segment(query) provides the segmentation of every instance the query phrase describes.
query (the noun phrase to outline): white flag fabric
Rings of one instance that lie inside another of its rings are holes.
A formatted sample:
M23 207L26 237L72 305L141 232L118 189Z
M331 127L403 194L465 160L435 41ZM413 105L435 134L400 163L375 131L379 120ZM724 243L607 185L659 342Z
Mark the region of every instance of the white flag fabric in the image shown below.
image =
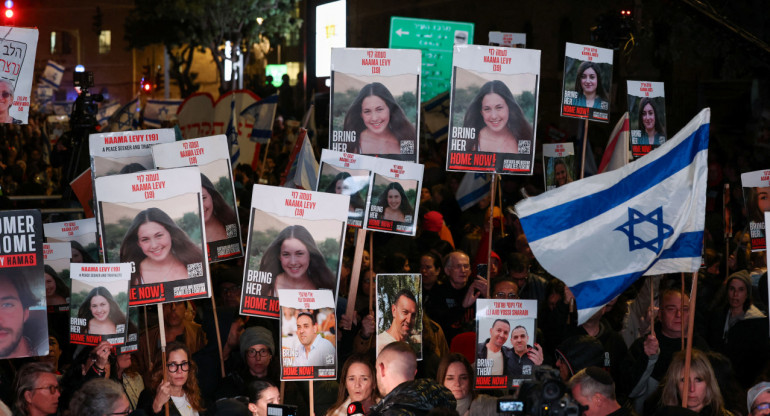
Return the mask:
M241 116L248 116L254 119L253 128L250 137L250 141L258 143L267 143L272 136L272 129L278 104L278 95L273 95L256 102L249 106L240 113Z
M643 157L616 170L571 183L543 194L519 202L515 207L535 258L549 273L565 282L575 295L578 311L578 323L582 324L600 308L621 293L642 275L697 271L700 265L704 231L710 110L704 109L670 140Z
M455 196L462 211L464 211L476 204L485 196L489 194L490 190L490 179L489 175L482 173L472 173L470 172L465 174L459 186Z
M630 134L629 119L629 115L627 111L617 123L611 134L603 155L600 165L598 169L598 173L608 172L619 168L627 164L630 160L629 143Z
M301 137L302 142L300 150L290 162L289 170L286 181L283 185L284 187L301 188L307 190L315 190L317 183L317 175L319 164L316 158L306 132Z
M182 104L183 100L179 99L147 99L144 110L144 124L150 128L160 128L162 121L168 121L176 116L178 108Z
M65 67L56 63L56 62L49 60L40 79L41 82L46 84L55 89L58 89L60 86L64 71Z

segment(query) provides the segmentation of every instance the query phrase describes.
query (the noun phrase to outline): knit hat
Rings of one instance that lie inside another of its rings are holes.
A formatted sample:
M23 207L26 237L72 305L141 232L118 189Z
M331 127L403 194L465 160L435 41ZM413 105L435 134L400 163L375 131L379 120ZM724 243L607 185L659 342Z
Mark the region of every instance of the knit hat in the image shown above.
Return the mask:
M240 340L240 354L245 357L245 355L248 349L253 346L259 344L265 345L270 350L271 354L275 354L275 348L272 333L264 327L255 326L246 329L241 335Z
M439 232L443 225L443 218L442 214L436 211L429 211L424 215L423 226L423 230L433 232Z
M604 367L604 360L605 352L601 343L594 337L587 335L578 335L565 339L556 349L557 358L561 358L563 362L567 365L570 371L570 377L585 368L591 366Z
M757 384L750 389L747 394L747 409L751 412L752 407L753 403L760 394L766 391L770 390L770 382L764 381L766 382L761 382Z
M725 285L728 286L731 281L736 279L742 281L746 288L747 296L747 300L752 299L752 283L750 275L747 270L742 270L732 274L729 276Z

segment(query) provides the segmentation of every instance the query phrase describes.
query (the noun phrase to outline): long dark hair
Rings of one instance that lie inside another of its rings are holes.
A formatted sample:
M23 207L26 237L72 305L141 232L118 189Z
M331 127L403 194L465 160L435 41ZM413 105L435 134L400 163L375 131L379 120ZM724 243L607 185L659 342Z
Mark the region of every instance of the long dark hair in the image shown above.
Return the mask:
M70 290L67 286L61 279L53 268L48 265L44 265L44 274L50 275L55 283L55 294L59 295L66 298L70 296Z
M655 119L655 123L654 127L656 131L663 136L665 136L665 130L661 122L661 118L658 109L656 105L652 99L648 97L643 97L639 103L638 116L638 125L640 126L640 130L644 130L643 119L644 107L649 104L652 107Z
M344 403L349 396L346 386L346 380L349 369L352 364L358 363L366 365L369 369L371 373L371 378L373 390L371 396L372 401L375 402L378 397L378 389L376 381L376 377L375 368L370 358L366 354L354 353L346 360L340 374L338 395L337 400L330 408L330 410L336 409Z
M589 68L594 70L597 76L597 88L596 93L598 97L605 101L608 101L608 95L606 91L602 82L602 73L598 64L594 62L590 61L584 61L578 66L575 84L575 90L581 95L585 96L583 91L581 82L581 78L584 72Z
M378 199L377 205L383 207L387 207L388 205L387 198L389 191L394 189L400 193L401 199L401 203L399 209L403 215L413 215L413 208L407 198L404 190L400 183L396 182L391 182L380 195Z
M376 96L382 99L388 105L390 116L388 126L391 131L398 140L402 143L408 141L414 142L416 139L416 131L415 127L407 118L402 108L400 107L391 93L384 85L378 82L374 82L366 85L360 91L358 95L349 108L346 114L343 125L343 130L348 131L355 131L357 140L349 148L351 153L360 153L360 135L366 128L361 115L362 109L362 103L364 99L370 96Z
M326 188L325 192L330 193L336 193L336 185L341 179L342 181L353 176L350 173L346 172L339 172L335 177L330 184ZM355 208L359 208L363 209L365 207L365 203L359 193L357 189L356 191L350 194L350 205Z
M308 251L310 259L307 275L313 283L318 289L329 289L333 291L336 289L336 274L332 272L326 264L324 256L319 250L313 237L306 228L300 225L291 225L282 230L266 250L264 255L261 260L259 270L271 273L274 279L283 272L280 260L280 253L283 242L287 239L291 238L295 238L302 242ZM275 285L272 293L267 296L275 296Z
M135 285L139 284L141 275L140 268L140 264L146 257L138 243L138 230L141 225L151 222L155 222L163 226L170 234L172 242L171 253L184 265L199 263L206 260L200 247L193 243L186 233L174 223L170 216L160 209L153 207L140 212L135 218L127 230L120 249L120 262L133 262L135 267L131 277L131 284Z
M497 80L493 80L484 84L469 105L464 119L463 126L466 127L474 128L476 132L476 139L471 141L471 150L477 150L479 146L478 136L480 131L486 126L482 114L482 102L485 96L493 93L498 95L503 98L506 103L509 112L506 127L517 140L532 140L534 136L531 124L527 121L521 108L515 100L510 90L502 81Z
M106 299L110 307L108 318L116 325L127 324L126 316L122 312L119 306L108 289L102 286L99 286L92 289L82 303L78 311L78 318L84 318L88 320L88 324L90 327L90 320L94 317L91 311L91 302L94 296L101 296Z
M213 207L213 216L224 225L237 224L237 217L235 212L229 204L225 201L223 197L214 186L212 182L203 174L201 174L201 183L203 188L206 189L212 201Z
M187 380L182 388L191 407L196 411L201 412L205 410L197 377L198 368L196 364L193 360L189 350L185 344L175 341L168 344L166 348L166 362L171 353L178 350L182 350L186 353L189 366ZM151 388L155 393L163 379L166 368L163 368L161 354L157 354L153 368L151 380ZM181 369L176 370L181 372Z

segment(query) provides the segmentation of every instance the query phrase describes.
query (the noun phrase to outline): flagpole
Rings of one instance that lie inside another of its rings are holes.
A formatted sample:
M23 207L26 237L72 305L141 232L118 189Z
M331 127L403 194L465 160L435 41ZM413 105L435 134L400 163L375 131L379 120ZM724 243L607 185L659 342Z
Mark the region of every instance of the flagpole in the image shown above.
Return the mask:
M356 229L356 240L354 248L355 252L354 254L353 265L348 295L348 300L345 315L350 319L351 325L355 314L355 305L359 283L362 262L362 258L365 242L366 230L362 229ZM349 330L352 328L350 327L344 329Z
M487 279L487 289L486 298L491 299L490 293L491 291L491 280L490 278L492 245L494 225L494 204L495 188L498 174L492 173L491 187L490 192L490 215L489 222L488 241L487 264L487 271L486 276L483 277Z
M586 154L586 150L588 138L587 139L589 121L587 118L585 121L582 148L582 155L581 168L580 179L583 179L584 177Z
M373 248L373 237L374 233L372 231L369 235L369 263L370 279L372 279L374 275L373 272L374 255ZM372 314L373 312L374 284L370 281L369 288L370 286L369 295L369 313Z
M685 364L683 377L682 399L682 407L686 408L687 407L689 383L689 375L691 362L693 330L696 302L697 291L698 271L693 272L691 292L690 295L687 337L685 356Z
M167 374L168 374L167 370L166 347L167 343L166 342L165 326L163 310L163 304L158 303L157 308L159 328L159 332L161 347L162 366L163 378L163 382L166 382L168 379ZM169 416L169 405L167 401L164 405L164 409L165 416Z
M500 176L500 186L499 186L497 191L498 197L498 203L501 210L502 217L501 220L501 238L503 238L507 235L505 233L504 220L505 214L503 211L504 208L502 204L502 184L501 182L502 180Z

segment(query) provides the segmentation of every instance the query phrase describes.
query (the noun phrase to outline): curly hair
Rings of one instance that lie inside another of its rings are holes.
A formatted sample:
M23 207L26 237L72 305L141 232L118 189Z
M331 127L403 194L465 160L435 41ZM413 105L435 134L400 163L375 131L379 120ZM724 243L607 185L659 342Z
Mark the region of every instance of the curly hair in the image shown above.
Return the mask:
M212 215L224 225L237 224L237 217L235 212L232 207L228 204L209 179L203 174L201 174L201 180L202 188L206 189L212 201L213 207L213 211Z
M640 100L638 111L638 124L641 130L645 130L642 120L643 120L644 107L649 104L652 108L655 119L655 123L654 127L656 132L665 137L665 129L662 123L662 119L658 110L657 106L652 99L648 97L645 97Z
M294 238L300 241L308 250L310 261L307 274L312 283L319 289L329 289L333 291L336 289L336 274L332 272L326 264L324 256L319 250L313 237L307 229L300 225L291 225L282 230L268 247L260 263L259 270L271 273L274 278L284 272L280 259L280 254L283 242L288 239ZM276 296L275 284L272 290L266 296Z
M96 296L101 296L106 299L110 307L108 317L115 325L126 324L126 316L121 311L120 307L114 299L111 293L104 287L100 286L92 289L82 303L78 311L78 318L84 318L88 320L88 325L90 328L90 321L94 317L91 311L91 301Z
M596 74L597 78L597 86L596 93L597 97L605 101L608 101L608 95L606 91L602 82L602 74L599 66L597 63L590 61L583 61L578 67L576 77L575 86L575 90L581 95L585 96L582 87L581 79L584 72L588 69L593 69Z
M388 125L389 129L400 143L416 141L416 127L408 120L404 111L398 104L388 88L379 82L375 82L366 85L361 89L358 95L350 106L345 116L343 127L343 131L355 131L357 140L349 146L349 152L354 153L361 153L360 142L360 135L366 128L365 124L362 117L362 104L364 99L370 96L376 96L383 100L389 108L390 118Z
M153 207L140 212L135 218L127 230L120 248L120 262L127 262L134 263L134 271L131 277L131 285L140 284L141 277L140 264L147 257L139 246L138 237L138 231L141 225L152 222L162 225L170 233L172 244L171 253L184 265L206 261L202 249L194 243L184 231L172 220L170 216L160 209Z
M388 207L388 194L390 190L396 190L400 194L401 198L401 203L399 209L405 216L409 215L413 215L414 210L412 206L408 200L404 190L400 183L396 182L391 182L383 191L379 196L378 200L376 205L383 207Z
M328 408L331 410L338 408L348 399L349 395L346 385L346 381L349 369L353 364L357 363L365 365L370 371L370 378L372 385L372 392L370 398L375 403L379 397L376 379L376 374L374 365L370 357L366 354L358 353L353 353L345 362L340 373L338 395L336 402Z
M534 136L533 129L530 123L525 118L523 111L516 101L510 90L502 81L497 80L493 80L484 84L471 102L467 109L463 123L464 127L474 128L476 132L476 139L471 141L471 150L478 150L479 146L479 133L486 125L482 113L482 102L485 96L492 94L497 94L505 101L508 108L508 116L506 127L511 134L518 140L532 140Z
M205 410L197 377L197 373L198 369L196 364L192 359L189 349L183 343L177 342L171 342L166 347L165 359L168 361L171 353L180 350L186 354L189 365L187 380L182 388L191 407L196 411L201 412ZM153 391L157 391L159 385L163 382L164 374L168 369L164 368L161 354L157 354L154 363L150 386ZM177 371L181 371L179 368Z

